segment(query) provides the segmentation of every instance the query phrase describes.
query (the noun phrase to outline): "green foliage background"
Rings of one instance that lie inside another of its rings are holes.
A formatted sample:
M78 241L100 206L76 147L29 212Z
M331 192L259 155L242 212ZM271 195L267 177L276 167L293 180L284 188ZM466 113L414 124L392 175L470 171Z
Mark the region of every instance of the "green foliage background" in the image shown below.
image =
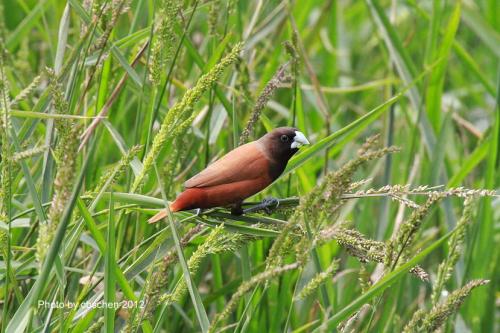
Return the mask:
M402 151L363 166L355 175L355 180L370 179L363 188L377 188L389 184L400 184L499 189L499 109L500 5L497 0L467 1L245 1L239 0L183 1L176 6L162 1L93 1L19 0L4 2L0 23L2 62L2 255L0 263L1 330L52 331L76 332L121 329L131 312L97 309L84 312L37 307L38 300L82 302L101 297L108 301L127 299L141 302L146 285L168 251L183 248L185 258L174 264L157 293L171 293L186 271L192 253L207 240L207 229L186 245L175 241L199 222L188 213L176 214L173 219L191 218L173 229L167 224L147 225L146 220L164 204L162 193L171 201L187 178L239 144L239 138L268 83L283 64L286 71L254 124L251 140L278 126L295 125L313 143L292 160L284 176L250 201L258 201L265 197L304 197L331 172L353 158L366 137L379 133L383 146L398 145ZM359 278L374 273L375 264L361 264L333 240L313 251L322 271L339 258L337 273L303 301L294 299L295 292L317 273L318 266L306 265L301 273L290 271L247 292L227 321L217 328L248 332L313 331L337 314L348 318L367 302L373 306L356 322L357 331L382 332L400 331L418 308L429 307L431 290L438 266L449 254L444 236L455 227L462 211L462 201L453 197L431 210L419 232L413 255L426 248L416 260L432 277L428 284L402 271L367 293ZM237 248L221 248L200 259L198 270L187 279L189 293L176 304L158 306L147 321L140 321L139 331L197 332L222 311L241 283L265 270L266 255L281 227L271 227L267 216L256 213L251 220L218 214L206 219L214 226L224 221L230 232L260 237ZM480 199L466 236L459 261L446 289L452 291L474 278L489 279L490 283L474 291L461 309L445 326L448 332L498 332L500 205L498 195ZM408 216L411 210L386 196L350 199L332 224L347 220L368 238L384 241L391 237L399 213ZM104 108L107 112L84 141L80 136ZM272 214L276 221L286 223L291 210ZM244 49L221 61L241 41ZM52 200L62 203L59 210L50 207ZM81 278L91 276L92 283L82 283Z

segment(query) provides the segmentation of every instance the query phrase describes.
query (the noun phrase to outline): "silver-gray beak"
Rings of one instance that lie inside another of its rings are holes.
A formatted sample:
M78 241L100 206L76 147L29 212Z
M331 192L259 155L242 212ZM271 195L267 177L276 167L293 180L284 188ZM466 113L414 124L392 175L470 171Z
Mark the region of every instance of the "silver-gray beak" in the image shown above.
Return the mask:
M302 145L306 145L310 144L310 143L302 132L298 131L295 131L295 136L291 145L291 147L292 149L301 147Z

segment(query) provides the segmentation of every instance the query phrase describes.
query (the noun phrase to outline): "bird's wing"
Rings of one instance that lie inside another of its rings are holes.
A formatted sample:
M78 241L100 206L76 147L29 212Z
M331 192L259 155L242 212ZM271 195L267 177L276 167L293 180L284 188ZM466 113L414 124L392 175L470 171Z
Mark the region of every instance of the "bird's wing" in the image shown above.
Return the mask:
M223 184L238 182L238 181L254 179L260 177L268 177L267 173L269 165L269 161L254 141L241 146L231 151L220 159L210 165L199 173L188 180L184 184L186 188L213 186Z

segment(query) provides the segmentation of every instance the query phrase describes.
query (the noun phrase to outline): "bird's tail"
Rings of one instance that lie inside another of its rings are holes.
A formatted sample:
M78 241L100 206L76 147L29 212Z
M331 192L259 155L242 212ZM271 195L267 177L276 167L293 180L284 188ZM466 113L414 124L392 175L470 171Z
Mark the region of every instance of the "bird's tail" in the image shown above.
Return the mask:
M163 209L160 211L149 219L148 218L148 223L152 224L157 222L168 216L168 212L167 209ZM169 204L169 208L171 212L176 212L180 210L177 200Z
M149 219L148 218L148 223L153 224L151 223L155 223L161 220L167 216L168 214L167 210L165 209L162 210Z

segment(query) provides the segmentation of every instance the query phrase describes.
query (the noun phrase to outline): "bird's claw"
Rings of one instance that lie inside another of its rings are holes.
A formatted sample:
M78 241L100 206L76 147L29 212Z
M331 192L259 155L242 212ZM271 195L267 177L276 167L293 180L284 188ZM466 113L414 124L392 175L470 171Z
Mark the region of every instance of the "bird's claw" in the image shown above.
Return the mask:
M273 197L268 197L264 199L263 200L261 204L262 204L264 210L267 214L271 214L273 210L279 207L279 203L280 203L278 199Z
M279 203L280 203L279 199L271 197L266 197L268 198L263 199L261 203L247 209L243 210L243 213L249 213L261 210L264 210L265 213L269 215L277 208L279 207Z

